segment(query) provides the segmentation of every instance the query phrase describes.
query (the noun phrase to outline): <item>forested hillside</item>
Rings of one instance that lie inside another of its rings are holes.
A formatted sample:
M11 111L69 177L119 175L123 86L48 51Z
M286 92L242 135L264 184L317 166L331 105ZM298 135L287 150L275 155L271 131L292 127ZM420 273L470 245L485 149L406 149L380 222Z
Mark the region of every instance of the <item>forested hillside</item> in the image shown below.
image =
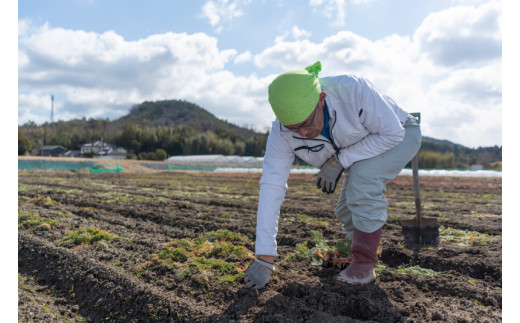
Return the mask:
M59 145L72 150L79 150L82 144L102 139L106 142L120 146L128 150L130 158L149 159L158 150L164 150L167 155L191 155L214 154L253 156L263 156L268 133L259 133L247 128L240 127L219 119L198 105L186 101L176 100L146 102L132 107L128 115L113 121L106 119L77 119L69 121L60 121L39 125L28 123L19 127L19 154L35 154L41 145ZM487 168L501 168L502 147L481 147L477 149L468 148L448 141L424 137L419 157L420 168L468 168L475 164L480 164Z
M487 147L480 147L475 149L462 146L446 140L439 140L429 137L423 137L421 148L418 158L421 168L467 168L477 164L481 165L485 168L492 169L502 169L502 147L497 146Z
M212 114L195 104L178 100L147 102L132 107L129 114L119 119L112 121L100 119L80 119L47 123L40 126L30 122L18 128L30 141L33 154L42 145L42 141L47 145L60 145L72 150L79 150L81 144L98 140L102 137L105 142L121 146L129 151L131 157L146 159L146 155L154 152L158 149L163 149L170 155L213 154L257 156L263 156L267 134L257 133L250 129L242 128L217 118Z

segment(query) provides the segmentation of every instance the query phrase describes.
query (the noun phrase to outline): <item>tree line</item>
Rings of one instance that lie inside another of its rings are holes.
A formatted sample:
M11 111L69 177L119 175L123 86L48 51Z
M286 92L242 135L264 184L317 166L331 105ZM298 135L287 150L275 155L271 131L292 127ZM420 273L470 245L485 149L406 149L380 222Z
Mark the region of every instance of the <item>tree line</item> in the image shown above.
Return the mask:
M207 130L203 131L190 126L168 127L164 126L144 127L130 123L119 125L106 120L86 119L65 122L61 121L52 123L46 123L40 126L30 123L19 127L19 155L23 155L28 152L33 155L37 154L38 149L43 145L60 145L71 150L79 150L82 144L93 142L103 138L103 141L127 149L130 158L145 159L157 159L155 155L158 150L164 150L168 156L179 155L192 155L215 154L249 156L255 156L259 157L264 155L267 134L257 134L247 137L240 136L231 130L221 129L214 131Z
M72 150L79 150L81 145L99 140L103 137L104 141L124 148L129 152L128 157L138 159L148 159L165 160L168 156L179 155L200 155L213 154L251 156L262 157L265 152L265 147L268 134L259 134L245 138L229 130L207 131L203 132L192 127L188 126L174 128L161 126L153 127L142 127L129 123L124 123L121 128L107 126L111 123L106 120L75 120L67 122L47 123L41 126L31 123L21 126L18 131L18 155L29 153L35 156L42 145L59 145ZM437 145L426 137L418 155L419 167L423 169L438 169L469 168L474 164L479 164L488 169L501 169L501 147L489 147L473 149L457 146L448 149L446 145ZM295 164L306 165L302 160L296 159Z

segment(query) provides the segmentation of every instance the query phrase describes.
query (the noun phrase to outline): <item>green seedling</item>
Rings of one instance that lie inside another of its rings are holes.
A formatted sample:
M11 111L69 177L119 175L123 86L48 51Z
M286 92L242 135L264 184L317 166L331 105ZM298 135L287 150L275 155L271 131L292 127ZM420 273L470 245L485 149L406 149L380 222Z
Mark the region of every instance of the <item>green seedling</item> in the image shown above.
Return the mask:
M348 239L341 239L340 241L339 239L334 248L334 249L340 253L338 254L346 255L350 255L351 253L351 241Z
M350 240L346 239L339 240L333 247L329 246L328 241L324 239L323 235L317 231L311 231L314 247L309 249L307 241L295 245L295 252L289 254L282 262L290 261L292 262L304 260L308 260L312 265L328 267L332 266L334 267L343 268L350 263L351 257Z
M422 268L422 267L415 265L417 266L413 266L401 268L400 267L397 271L398 274L417 275L419 275L427 279L433 278L434 276L438 274L439 273L431 269Z
M307 241L304 242L296 244L294 252L287 255L285 259L281 262L289 261L293 262L302 260L311 256L312 252L312 251L308 249L307 245Z
M394 214L390 215L389 220L392 221L399 221L401 219L401 215L399 214L392 213Z
M474 301L478 306L483 307L484 305L482 302L477 299L474 299Z
M114 234L110 233L104 230L101 230L94 227L90 227L86 228L81 227L75 230L66 232L65 235L61 241L62 244L72 244L76 245L89 244L93 244L99 241L103 240L109 242L114 239L119 238Z
M60 215L68 217L73 215L72 214L70 211L66 210L62 210L59 212L59 216Z
M19 211L18 221L19 223L18 228L25 230L30 229L33 231L48 231L52 229L52 227L58 225L59 221L44 217L39 216L37 212L31 212Z
M236 245L231 241L248 242L251 240L244 235L226 230L211 231L206 237L191 239L187 238L181 239L176 239L166 245L157 255L153 255L150 260L145 263L137 267L139 273L156 265L171 270L175 270L175 281L180 282L191 276L201 287L206 286L211 279L221 283L231 283L242 277L247 263L254 259L253 253L245 247L241 245Z
M375 271L380 275L385 275L390 274L397 275L395 274L413 275L417 275L421 276L426 279L430 279L439 273L431 269L423 268L417 265L400 266L396 269L391 269L384 265L378 262L375 267Z
M296 213L294 214L287 214L285 218L284 219L287 223L291 223L295 222L313 224L324 226L326 227L329 226L329 222L327 221L318 220L315 218L305 214L301 213Z
M33 185L19 185L18 188L18 194L21 194L36 190L38 189L38 187Z
M62 204L58 202L53 200L48 196L42 196L38 195L37 197L33 198L33 202L34 201L36 205L51 206L56 205L60 205Z
M500 241L502 236L493 236L486 234L473 231L455 229L451 228L441 227L439 230L441 242L449 242L465 246L483 246L487 245L492 241Z
M251 242L249 238L246 236L242 234L237 232L233 232L225 229L218 229L220 230L208 232L206 235L207 236L207 240L212 242L215 241L221 240L247 243Z

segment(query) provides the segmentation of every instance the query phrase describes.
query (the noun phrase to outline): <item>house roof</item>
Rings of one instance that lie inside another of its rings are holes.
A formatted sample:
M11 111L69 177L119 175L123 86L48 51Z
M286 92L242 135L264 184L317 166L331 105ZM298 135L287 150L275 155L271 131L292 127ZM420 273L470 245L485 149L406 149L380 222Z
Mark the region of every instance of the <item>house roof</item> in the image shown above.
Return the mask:
M126 156L127 154L126 149L125 151L117 150L111 150L107 152L106 155L119 155L124 156L122 155Z
M67 151L68 149L60 145L50 145L46 146L43 146L38 149L43 150L53 150L59 148L64 150Z
M97 141L90 143L83 144L80 146L85 147L100 147L101 145L101 141L97 140L99 141ZM103 142L103 147L109 147L113 146L113 145L106 142Z

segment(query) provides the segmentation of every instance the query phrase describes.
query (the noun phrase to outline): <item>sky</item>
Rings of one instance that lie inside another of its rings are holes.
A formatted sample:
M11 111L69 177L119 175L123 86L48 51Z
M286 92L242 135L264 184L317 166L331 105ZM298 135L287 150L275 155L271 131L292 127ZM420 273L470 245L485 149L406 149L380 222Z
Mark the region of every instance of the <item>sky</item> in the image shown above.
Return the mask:
M52 94L54 98L53 121L81 118L100 118L114 120L127 114L132 106L147 101L179 99L194 102L224 121L266 132L275 118L267 99L267 86L277 75L288 70L301 69L319 60L323 66L320 76L351 74L367 78L383 94L390 96L407 112L421 112L423 135L472 147L502 145L502 1L478 0L236 0L185 1L161 0L147 1L121 0L22 0L18 2L17 91L19 125L32 121L38 124L50 121Z

